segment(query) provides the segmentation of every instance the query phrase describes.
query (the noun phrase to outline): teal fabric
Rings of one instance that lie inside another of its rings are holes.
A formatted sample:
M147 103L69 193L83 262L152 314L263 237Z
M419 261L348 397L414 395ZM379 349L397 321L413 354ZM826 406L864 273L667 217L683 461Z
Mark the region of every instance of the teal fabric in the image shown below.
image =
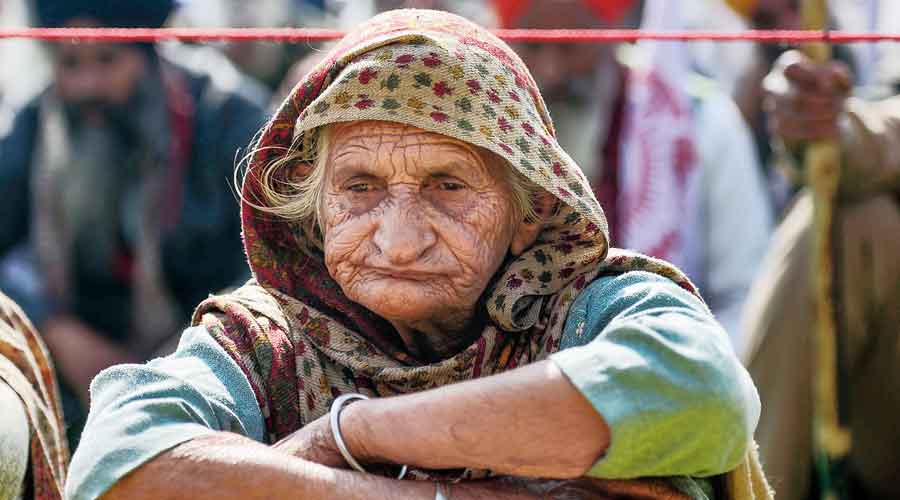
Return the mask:
M80 444L72 459L66 486L66 499L94 499L131 471L157 455L183 442L218 431L234 432L262 442L264 438L264 421L250 384L238 366L202 327L193 327L185 331L175 353L165 358L155 359L143 365L125 364L102 371L91 383L91 409Z
M596 281L577 298L568 315L562 349L551 358L605 419L611 430L611 444L606 454L589 473L594 477L625 478L680 475L706 477L723 473L736 467L745 455L760 414L760 402L753 382L734 354L727 334L698 299L669 280L649 273L634 272Z
M727 335L699 300L665 279L649 273L635 272L596 280L576 300L566 322L562 350L551 358L606 419L612 431L612 446L592 470L591 476L611 478L651 476L708 476L724 472L737 465L746 450L759 413L759 403L754 386L732 352ZM182 442L216 431L231 431L264 442L264 421L246 376L203 328L187 329L175 354L143 365L124 365L105 370L93 381L91 413L79 448L74 455L66 488L69 498L95 498L121 477L158 454ZM676 482L698 499L707 483L683 477Z

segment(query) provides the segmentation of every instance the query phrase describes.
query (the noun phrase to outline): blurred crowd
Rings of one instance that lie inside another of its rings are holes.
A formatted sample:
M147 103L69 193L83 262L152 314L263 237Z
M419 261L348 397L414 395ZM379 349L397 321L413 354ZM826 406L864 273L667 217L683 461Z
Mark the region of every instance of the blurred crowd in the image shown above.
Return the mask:
M834 138L843 146L843 167L832 237L839 343L836 373L841 422L853 431L853 445L832 480L854 498L884 498L899 493L893 475L900 460L900 431L894 423L900 402L900 126L900 73L892 66L894 46L867 44L835 47L834 63L818 66L784 45L640 42L635 44L516 44L541 88L564 148L584 170L609 218L613 243L679 264L697 284L758 384L764 407L758 436L764 462L781 499L813 498L822 487L823 471L814 469L813 400L816 319L811 271L813 210L802 167L808 141ZM12 40L0 42L0 254L0 289L23 307L45 339L58 371L71 446L76 446L89 398L89 382L100 370L113 364L143 361L172 351L195 305L208 294L239 285L249 277L241 242L233 174L268 112L323 55L323 45L256 42L129 44L57 43ZM350 27L377 12L400 7L442 8L497 28L801 29L800 0L585 0L579 1L451 0L152 0L112 9L107 1L1 0L0 26ZM900 4L886 0L831 1L830 22L833 28L887 32Z

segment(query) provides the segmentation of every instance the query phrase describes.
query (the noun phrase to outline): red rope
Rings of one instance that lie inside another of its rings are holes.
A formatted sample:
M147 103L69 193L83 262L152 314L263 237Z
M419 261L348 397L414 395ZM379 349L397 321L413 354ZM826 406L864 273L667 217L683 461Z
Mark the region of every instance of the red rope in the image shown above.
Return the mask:
M494 31L500 38L512 42L571 43L598 43L631 42L641 40L708 41L724 42L747 41L766 43L788 43L825 42L837 44L860 42L900 41L900 34L863 33L834 31L754 30L739 32L680 31L611 30L575 29L506 29ZM196 42L227 41L312 42L338 39L345 35L345 31L315 28L216 28L212 29L174 28L153 29L143 28L25 28L21 29L0 29L0 39L24 38L53 41L155 42L165 40L179 40Z

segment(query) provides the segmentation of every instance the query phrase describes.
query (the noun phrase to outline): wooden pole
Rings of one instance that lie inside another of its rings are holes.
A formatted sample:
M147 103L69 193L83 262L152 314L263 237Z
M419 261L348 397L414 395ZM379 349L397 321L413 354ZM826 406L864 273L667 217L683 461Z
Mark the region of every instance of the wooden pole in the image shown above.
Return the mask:
M833 245L835 205L840 173L840 149L836 140L823 140L812 143L807 149L804 168L808 183L812 188L814 204L814 256L812 277L816 303L816 333L815 337L816 355L813 365L814 405L813 438L820 472L824 474L823 481L824 498L837 498L831 488L828 462L846 456L850 449L851 439L849 431L841 427L838 408L838 354L837 323L834 300L835 282ZM828 13L826 0L803 0L802 15L806 29L824 30L828 28ZM827 43L807 43L802 50L814 61L824 63L830 59L831 49Z

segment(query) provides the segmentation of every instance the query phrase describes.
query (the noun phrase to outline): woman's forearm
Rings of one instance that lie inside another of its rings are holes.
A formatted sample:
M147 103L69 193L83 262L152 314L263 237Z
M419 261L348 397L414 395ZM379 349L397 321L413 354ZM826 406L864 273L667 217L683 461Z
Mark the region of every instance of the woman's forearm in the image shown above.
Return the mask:
M182 499L188 491L190 497L199 500L206 499L225 500L230 498L246 500L273 498L368 500L374 498L396 500L432 500L436 496L435 484L431 482L403 481L327 467L294 457L239 435L228 433L219 433L189 441L161 454L132 472L118 482L104 495L104 499L155 500ZM527 500L545 497L516 484L494 481L484 481L452 486L452 500Z
M346 407L341 417L342 432L352 453L367 462L403 463L431 469L466 467L489 469L500 474L552 478L570 478L582 476L607 449L610 439L608 426L601 416L551 361L544 361L498 375L410 395L352 403Z
M119 498L132 500L151 499L162 500L184 498L188 491L191 498L224 500L228 498L243 499L281 498L316 499L369 499L373 498L398 499L433 499L435 492L433 483L398 481L371 475L330 468L287 455L262 444L236 434L218 433L189 441L161 454L133 471L113 486L103 497L112 499Z

